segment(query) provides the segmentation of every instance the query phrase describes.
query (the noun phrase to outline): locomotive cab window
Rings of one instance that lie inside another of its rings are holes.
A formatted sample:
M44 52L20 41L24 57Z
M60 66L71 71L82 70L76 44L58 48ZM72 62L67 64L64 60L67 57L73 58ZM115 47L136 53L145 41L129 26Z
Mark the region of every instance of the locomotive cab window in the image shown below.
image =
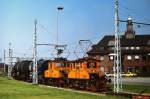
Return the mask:
M60 63L56 63L57 68L58 67L61 67L63 65Z
M80 69L81 64L79 63L78 62L75 66L76 69Z
M56 66L59 67L66 67L67 65L67 63L61 62L60 63L56 63Z
M70 65L72 69L75 69L75 65L76 64L72 63Z
M65 67L69 67L70 66L69 63L65 63Z
M96 62L88 62L87 64L87 68L96 68Z
M64 62L62 63L61 64L62 67L66 67L67 65L68 64Z
M50 61L48 65L50 70L51 68L52 70L52 63Z

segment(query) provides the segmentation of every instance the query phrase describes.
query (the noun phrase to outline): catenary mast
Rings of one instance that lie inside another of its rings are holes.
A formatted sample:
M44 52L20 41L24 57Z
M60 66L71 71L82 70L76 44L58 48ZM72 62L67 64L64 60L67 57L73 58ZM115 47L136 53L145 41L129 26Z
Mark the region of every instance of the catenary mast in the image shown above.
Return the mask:
M9 43L9 53L8 57L9 61L8 68L8 78L11 78L12 66L12 54L11 43Z
M118 92L122 91L122 84L121 69L121 48L120 41L119 26L119 21L118 6L118 0L115 0L115 43L114 48L115 46L114 53L115 53L114 56L114 69L113 67L114 73L114 92L116 93L120 93Z
M32 83L34 84L38 84L38 79L37 66L37 20L34 21L34 27L35 25L34 30L34 38L33 51L33 72L32 77L33 75L32 79L33 77Z

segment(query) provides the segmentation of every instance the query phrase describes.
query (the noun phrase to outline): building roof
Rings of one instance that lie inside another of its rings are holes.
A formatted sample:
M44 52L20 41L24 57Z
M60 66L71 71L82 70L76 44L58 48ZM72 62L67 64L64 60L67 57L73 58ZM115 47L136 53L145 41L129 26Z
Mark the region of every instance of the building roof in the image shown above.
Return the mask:
M122 35L120 40L121 42L121 47L140 47L145 46L150 47L150 35L135 35L135 38L129 39L126 38L125 35ZM103 37L102 40L101 40L95 45L93 45L91 50L86 53L91 54L102 53L107 52L107 48L109 47L113 47L114 45L114 36L110 35L107 35Z

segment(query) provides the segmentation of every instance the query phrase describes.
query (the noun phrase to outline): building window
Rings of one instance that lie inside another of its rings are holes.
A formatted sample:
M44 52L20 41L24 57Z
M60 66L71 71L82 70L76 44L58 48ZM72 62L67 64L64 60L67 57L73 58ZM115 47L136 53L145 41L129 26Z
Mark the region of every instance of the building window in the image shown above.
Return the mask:
M129 47L125 47L126 50L129 50Z
M150 40L148 40L147 45L150 45Z
M128 67L128 72L135 72L135 67L131 66Z
M121 50L125 50L126 48L125 47L121 47Z
M104 66L100 67L100 71L104 72L104 67L102 67Z
M150 60L150 52L148 55L148 60Z
M101 61L104 60L104 56L100 56L100 59Z
M111 50L112 50L116 49L113 47L108 48Z
M103 50L104 50L104 47L101 47L98 49Z
M139 50L140 48L141 47L136 47L136 50Z
M131 50L134 50L134 47L131 47Z
M132 60L132 56L128 55L127 58L128 60Z
M110 40L108 43L108 46L114 46L115 43L114 40Z
M139 59L140 57L137 55L135 55L135 59Z
M142 60L146 60L147 58L146 54L145 56L144 54L142 57Z

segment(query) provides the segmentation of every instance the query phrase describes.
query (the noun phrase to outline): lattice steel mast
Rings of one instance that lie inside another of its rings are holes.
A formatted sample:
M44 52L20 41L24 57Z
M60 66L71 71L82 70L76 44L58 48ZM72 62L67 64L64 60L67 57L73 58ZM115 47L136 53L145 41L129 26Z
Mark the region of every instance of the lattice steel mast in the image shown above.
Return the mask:
M9 58L8 71L8 77L10 78L11 77L12 67L12 54L11 43L9 43L9 53L8 60Z
M115 0L115 45L114 54L115 52L114 59L114 69L113 67L114 73L114 92L116 93L120 93L118 92L122 91L122 84L121 69L121 50L120 41L119 26L119 21L118 6L118 0Z
M35 20L34 23L34 38L33 51L33 72L32 77L33 75L32 79L33 77L32 82L34 84L38 84L38 78L37 65L37 20Z
M4 75L6 75L6 63L5 65L6 57L6 52L4 48Z

